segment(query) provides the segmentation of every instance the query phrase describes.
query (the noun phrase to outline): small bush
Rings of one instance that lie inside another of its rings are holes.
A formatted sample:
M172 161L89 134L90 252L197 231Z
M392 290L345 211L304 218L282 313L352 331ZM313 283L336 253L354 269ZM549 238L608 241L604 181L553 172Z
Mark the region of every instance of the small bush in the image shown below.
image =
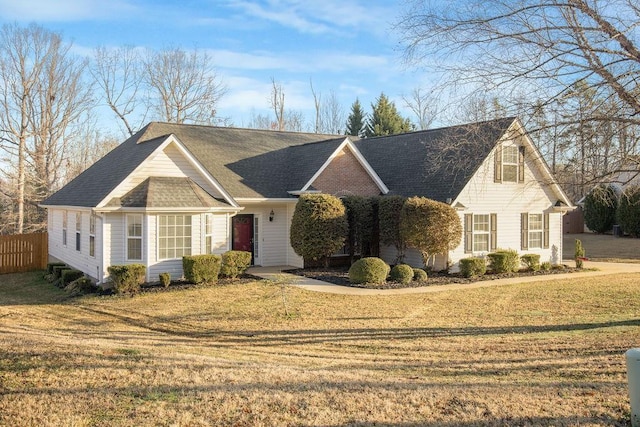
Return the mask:
M234 279L243 273L250 265L252 256L251 252L232 250L224 253L221 258L222 262L220 273L221 277L226 277Z
M162 286L166 288L169 287L169 286L171 282L171 278L170 273L166 272L164 272L159 274L159 280Z
M414 272L412 267L406 264L398 264L391 269L390 276L391 280L404 284L408 284L412 280L414 276Z
M84 277L84 273L81 271L73 269L68 269L70 270L63 270L61 273L61 277L62 287L65 287L72 282L83 277Z
M552 266L550 262L544 262L540 264L540 269L543 271L550 271L552 268Z
M66 270L72 269L65 264L61 264L63 265L57 265L53 266L52 273L53 271L53 276L54 280L60 279L62 276L62 272Z
M583 268L583 263L585 255L585 250L582 244L581 240L577 239L575 241L575 248L574 257L576 265L576 268L581 269Z
M488 268L493 272L497 274L512 272L516 272L519 270L520 260L517 251L513 250L498 250L495 252L488 254L489 262Z
M368 283L381 284L385 282L390 271L390 267L382 259L374 257L365 257L358 260L353 264L349 270L349 279L351 283L356 284Z
M527 270L536 272L540 270L541 267L540 262L540 254L525 254L520 257L521 262Z
M425 281L428 279L428 275L426 271L422 269L416 268L414 268L413 271L414 275L413 276L413 280L416 281Z
M484 258L476 257L471 257L469 258L465 258L460 260L460 271L463 277L467 278L472 277L481 276L485 274L487 269L486 262Z
M47 263L47 273L49 274L53 274L53 268L56 266L66 266L66 264L61 262L49 262L51 263Z
M206 255L183 256L183 270L186 280L192 283L199 284L203 283L212 284L217 282L221 266L221 255L208 254Z
M141 284L145 282L146 268L143 264L129 264L125 265L113 265L108 267L108 271L112 282L113 282L116 293L136 293L140 291Z
M64 289L68 292L73 295L79 295L84 294L91 293L95 292L97 288L89 278L85 277L80 277L82 278L77 279L66 285Z

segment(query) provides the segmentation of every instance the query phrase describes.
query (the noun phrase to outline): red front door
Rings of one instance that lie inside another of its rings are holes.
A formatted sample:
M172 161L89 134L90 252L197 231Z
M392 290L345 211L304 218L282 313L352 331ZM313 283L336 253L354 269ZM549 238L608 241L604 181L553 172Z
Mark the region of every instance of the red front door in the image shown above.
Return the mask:
M249 214L241 214L233 217L232 224L232 249L234 250L247 251L252 253L252 265L253 263L253 237L254 233L253 228L253 215Z

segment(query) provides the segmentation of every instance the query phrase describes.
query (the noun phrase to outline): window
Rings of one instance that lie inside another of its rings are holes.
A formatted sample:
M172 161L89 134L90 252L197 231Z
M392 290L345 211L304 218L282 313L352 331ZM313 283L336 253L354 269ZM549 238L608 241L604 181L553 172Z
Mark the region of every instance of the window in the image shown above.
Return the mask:
M213 214L206 214L205 219L205 253L210 254L212 253L213 239Z
M521 249L525 250L530 249L549 249L549 213L521 213Z
M528 223L528 231L529 247L530 249L539 248L543 247L543 214L529 214Z
M185 255L191 255L191 215L161 215L159 218L158 240L159 254L159 259L168 259L179 258Z
M473 220L473 252L487 252L489 249L489 234L490 230L489 215L474 215Z
M510 145L505 145L503 146L499 146L495 155L495 182L516 182L520 183L524 182L524 168L525 146Z
M466 253L481 252L488 252L496 249L497 235L497 214L465 214L464 220L465 236L464 248Z
M507 146L503 148L502 169L503 167L502 178L504 182L517 182L518 176L518 146Z
M89 254L91 257L95 257L95 238L96 220L96 216L93 212L90 216L89 237Z
M127 260L132 261L142 261L142 224L143 214L129 214L126 216L127 228Z
M67 247L67 233L68 217L68 213L65 209L65 211L63 211L63 217L62 222L63 220L62 231L62 240L63 246Z
M81 249L81 226L82 214L78 211L76 214L76 251L80 251Z

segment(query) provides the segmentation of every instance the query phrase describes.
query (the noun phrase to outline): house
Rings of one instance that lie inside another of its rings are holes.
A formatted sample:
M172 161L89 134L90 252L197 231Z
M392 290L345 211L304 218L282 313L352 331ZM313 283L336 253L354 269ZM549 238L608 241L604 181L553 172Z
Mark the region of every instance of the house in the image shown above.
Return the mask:
M435 268L457 263L460 258L485 254L499 247L540 254L543 261L559 262L562 251L561 216L573 207L558 185L518 119L508 118L487 122L366 139L338 136L151 122L42 203L48 210L49 252L54 259L61 260L101 282L107 278L107 267L114 264L145 263L149 280L153 280L162 272L170 272L173 278L182 276L181 256L190 254L219 253L232 249L251 251L253 265L271 266L278 265L303 266L303 260L290 248L289 229L298 195L308 192L322 192L337 195L385 195L424 196L450 204L458 211L464 227L464 241L456 249L434 261ZM413 265L423 265L417 251L410 251L406 259ZM396 258L393 248L381 248L381 255L389 262Z

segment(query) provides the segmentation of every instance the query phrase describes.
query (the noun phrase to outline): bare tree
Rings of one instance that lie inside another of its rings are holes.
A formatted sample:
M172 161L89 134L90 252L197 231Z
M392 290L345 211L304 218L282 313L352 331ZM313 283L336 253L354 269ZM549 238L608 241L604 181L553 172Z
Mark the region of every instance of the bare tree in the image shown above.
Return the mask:
M227 90L215 70L212 60L208 54L195 50L189 53L179 48L172 48L159 51L149 51L143 61L144 72L142 77L150 92L149 106L159 119L172 123L182 123L215 124L217 119L217 103Z
M271 80L272 86L269 101L270 106L274 112L276 123L276 130L282 131L286 130L286 126L284 109L285 101L285 96L283 88L281 84L275 81L275 80L272 76Z
M0 32L0 146L8 156L5 160L9 166L4 174L17 185L11 186L17 209L14 232L21 233L28 229L36 229L43 226L43 219L36 209L37 203L49 194L61 178L59 173L67 155L67 141L72 138L82 114L91 110L92 104L90 89L83 81L83 73L86 63L72 56L69 52L71 45L63 43L61 36L35 25L24 28L14 25L5 25ZM34 211L27 220L25 211L27 206Z
M139 112L142 102L141 91L142 79L141 56L133 46L126 46L112 50L102 47L96 48L90 71L97 85L101 88L104 101L126 128L126 132L129 136L134 134L136 130L143 125L146 117L146 111ZM140 118L131 123L131 116L140 112Z
M437 99L433 99L431 92L427 93L423 92L420 88L415 88L409 96L403 96L402 98L405 103L405 106L413 112L417 120L417 125L419 130L425 130L429 128L435 119L438 113L438 108Z
M443 76L443 86L462 96L477 93L496 97L509 114L517 114L527 122L556 128L553 132L540 128L543 136L561 138L566 129L582 127L583 137L578 138L573 133L573 145L565 141L550 144L558 147L564 145L564 159L556 158L554 164L560 164L571 158L588 161L592 155L585 144L585 157L581 157L582 143L602 148L597 155L607 157L607 162L599 162L593 177L605 175L635 156L625 146L628 134L636 134L640 123L640 34L637 30L640 11L636 0L472 0L451 4L446 2L415 0L396 26L404 37L406 59L414 65L431 69ZM605 134L617 141L615 145L601 146ZM590 108L575 100L579 98L594 100ZM578 165L580 172L587 165ZM594 138L585 138L589 132ZM548 117L539 121L541 115Z

